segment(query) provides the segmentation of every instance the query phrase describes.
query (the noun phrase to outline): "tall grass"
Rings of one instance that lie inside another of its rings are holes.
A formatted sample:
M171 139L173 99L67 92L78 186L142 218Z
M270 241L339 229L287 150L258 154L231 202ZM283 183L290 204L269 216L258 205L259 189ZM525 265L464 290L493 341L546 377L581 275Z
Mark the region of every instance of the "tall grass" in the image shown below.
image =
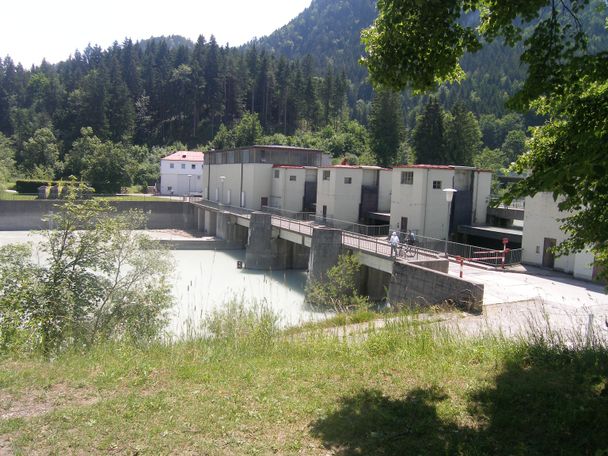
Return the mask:
M247 308L233 301L227 308L209 315L204 321L204 336L184 341L138 347L114 343L95 346L87 353L67 352L52 362L41 360L6 360L0 363L0 398L12 397L15 404L37 395L54 405L41 414L0 421L0 436L8 438L16 451L30 453L249 454L474 454L605 454L608 449L608 350L601 344L564 345L557 340L511 340L492 334L474 338L413 314L387 319L381 329L366 323L344 338L332 327L308 327L300 333L278 330L277 316L262 306ZM93 402L69 399L76 397L94 398ZM53 396L57 390L67 392L63 397Z

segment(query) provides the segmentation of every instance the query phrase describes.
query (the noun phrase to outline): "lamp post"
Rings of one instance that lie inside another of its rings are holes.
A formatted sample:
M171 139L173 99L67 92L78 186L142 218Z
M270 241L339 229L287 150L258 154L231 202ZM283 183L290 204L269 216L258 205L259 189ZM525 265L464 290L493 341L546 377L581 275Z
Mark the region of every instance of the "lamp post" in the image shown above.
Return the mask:
M220 200L219 203L223 205L224 193L224 183L226 179L226 176L223 176L223 175L219 177L221 184L221 192L219 200Z
M442 189L445 195L448 207L447 210L446 236L444 250L444 254L447 259L448 256L448 245L450 217L451 204L453 199L454 194L458 190L451 188Z
M190 198L191 190L191 179L192 175L190 174L187 175L188 179L188 198Z

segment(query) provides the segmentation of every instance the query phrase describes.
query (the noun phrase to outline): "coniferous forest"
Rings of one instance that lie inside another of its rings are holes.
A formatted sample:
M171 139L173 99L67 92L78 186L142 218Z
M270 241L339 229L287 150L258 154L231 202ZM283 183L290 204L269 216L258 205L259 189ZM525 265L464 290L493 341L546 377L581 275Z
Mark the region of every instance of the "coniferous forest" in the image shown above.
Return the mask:
M200 35L196 43L179 36L162 37L136 42L128 38L105 49L92 44L55 65L45 62L26 70L7 56L0 60L0 183L11 175L50 179L73 175L97 184L97 191L114 191L122 186L151 184L157 179L159 158L171 150L222 148L258 143L289 144L320 148L350 163L391 165L398 162L452 163L501 169L524 151L527 128L542 120L529 115L509 111L505 103L521 84L526 70L519 62L520 50L496 42L463 59L462 65L468 76L462 83L441 86L433 96L415 96L410 93L375 92L367 81L366 69L357 62L364 52L360 40L360 30L370 25L376 15L375 0L313 0L312 5L287 25L270 35L237 48L219 45L213 36ZM605 15L590 14L583 19L598 48L608 44L603 27ZM476 21L473 15L462 20Z

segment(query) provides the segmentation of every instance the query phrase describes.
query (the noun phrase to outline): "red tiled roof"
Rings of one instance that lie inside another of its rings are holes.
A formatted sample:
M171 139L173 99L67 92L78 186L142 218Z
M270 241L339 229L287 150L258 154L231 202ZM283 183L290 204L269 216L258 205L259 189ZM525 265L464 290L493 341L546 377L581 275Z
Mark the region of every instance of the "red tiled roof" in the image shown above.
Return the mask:
M426 169L442 169L451 170L455 169L455 165L440 165L420 164L407 164L403 165L398 165L393 168L405 168Z
M191 151L178 151L161 159L165 160L180 161L185 161L204 162L204 156L203 152Z

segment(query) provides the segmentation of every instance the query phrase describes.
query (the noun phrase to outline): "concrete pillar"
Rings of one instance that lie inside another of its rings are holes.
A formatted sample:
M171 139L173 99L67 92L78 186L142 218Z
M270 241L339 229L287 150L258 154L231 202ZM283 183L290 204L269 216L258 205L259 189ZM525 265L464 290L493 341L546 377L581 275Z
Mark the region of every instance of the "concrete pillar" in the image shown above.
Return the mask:
M291 243L292 249L292 256L291 269L297 269L306 270L308 267L310 252L310 248L304 245L293 243Z
M309 257L308 270L309 280L321 281L325 280L326 274L329 269L337 263L341 251L342 243L342 230L322 227L314 227L313 232Z
M217 212L206 209L204 218L205 230L206 233L211 236L216 236L217 220Z
M272 233L271 214L260 212L255 212L251 214L246 252L245 267L249 269L262 270L268 270L272 269L273 263L273 257L271 245L272 237Z
M204 232L205 230L205 210L201 208L197 208L196 210L197 220L197 231L200 232Z
M391 276L392 275L383 271L365 266L361 266L364 273L362 279L362 292L368 296L371 301L382 301L387 297Z

